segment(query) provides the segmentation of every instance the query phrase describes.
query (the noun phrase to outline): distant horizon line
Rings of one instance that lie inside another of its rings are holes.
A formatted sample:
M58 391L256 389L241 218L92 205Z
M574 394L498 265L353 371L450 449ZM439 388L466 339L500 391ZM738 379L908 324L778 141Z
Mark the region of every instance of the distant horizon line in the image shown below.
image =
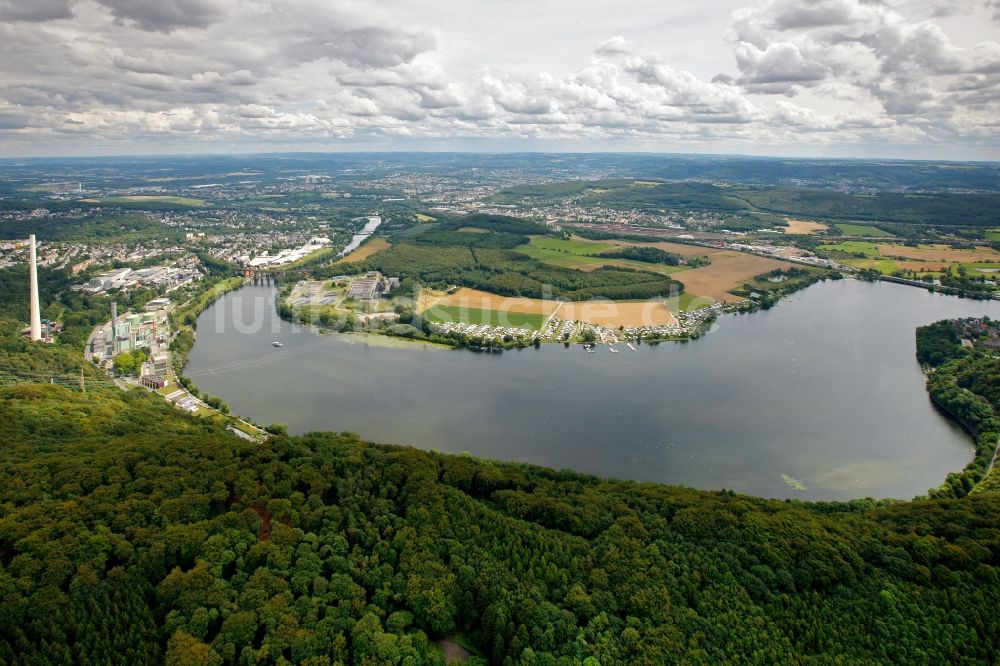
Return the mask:
M922 163L985 164L1000 164L1000 159L972 159L968 160L900 157L828 156L761 155L723 152L717 153L648 151L613 151L607 150L573 151L523 150L508 151L496 150L437 150L429 149L411 150L395 148L386 150L375 149L355 150L302 150L231 152L126 153L73 155L9 156L0 155L0 163L21 161L111 159L209 158L216 157L262 157L292 155L314 156L361 155L422 155L540 156L549 155L571 156L605 155L663 157L730 158L752 160L790 160L808 162L821 162L827 161Z

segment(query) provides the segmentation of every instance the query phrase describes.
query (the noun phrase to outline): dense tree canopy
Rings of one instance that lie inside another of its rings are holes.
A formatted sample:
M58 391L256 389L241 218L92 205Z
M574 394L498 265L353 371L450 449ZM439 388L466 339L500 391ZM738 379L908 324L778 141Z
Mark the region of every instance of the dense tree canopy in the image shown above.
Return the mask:
M955 321L942 321L917 329L917 356L921 362L931 367L928 374L927 389L934 402L976 437L976 456L963 471L949 474L942 486L931 492L936 496L960 497L972 492L981 492L989 489L1000 490L996 472L990 473L996 455L1000 430L1000 360L992 350L979 348L970 349L962 346ZM965 332L973 337L989 334L975 326L978 333Z
M0 488L0 616L0 663L46 664L99 661L143 663L441 663L434 639L462 632L493 663L649 663L940 663L995 663L1000 650L999 497L990 494L906 503L797 504L656 485L603 480L585 475L367 444L348 434L281 435L262 445L241 441L210 424L180 415L150 394L103 392L97 397L60 387L19 385L0 390Z

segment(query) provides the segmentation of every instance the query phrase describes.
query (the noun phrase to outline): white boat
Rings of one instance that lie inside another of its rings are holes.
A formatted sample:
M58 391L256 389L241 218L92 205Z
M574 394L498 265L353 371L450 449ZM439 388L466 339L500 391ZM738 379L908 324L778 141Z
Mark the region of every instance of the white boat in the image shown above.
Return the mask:
M281 347L283 347L283 343L282 343L278 341L274 341L273 343L272 341L272 346L280 348Z
M593 349L588 347L586 350L589 353L595 353L597 352Z
M630 343L626 343L626 346L632 351L636 351L636 348Z
M609 348L610 352L613 353L618 353L618 350L614 348Z

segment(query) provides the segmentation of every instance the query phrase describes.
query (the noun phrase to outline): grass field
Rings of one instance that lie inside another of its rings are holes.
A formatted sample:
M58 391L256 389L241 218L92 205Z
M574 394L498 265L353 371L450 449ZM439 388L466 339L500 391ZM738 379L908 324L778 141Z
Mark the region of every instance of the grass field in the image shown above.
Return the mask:
M1000 241L1000 229L992 229L986 232L986 239L992 241Z
M417 221L423 223L436 221L436 218L425 214L417 213L413 215Z
M741 298L728 293L732 289L738 287L751 278L776 269L788 268L790 264L782 261L736 252L727 251L712 254L710 266L689 270L677 275L676 279L684 285L684 291L691 295L727 302L739 301Z
M335 262L336 264L355 263L360 262L380 251L389 248L390 244L384 237L375 237L364 243L349 255Z
M574 237L567 240L546 237L532 237L530 247L564 253L583 256L616 250L615 243L595 241Z
M880 252L878 248L874 243L862 241L846 241L841 243L827 244L818 247L822 250L841 252L851 254L861 254L871 258L876 258L880 256Z
M700 296L693 295L687 292L682 292L679 296L676 307L680 311L691 311L711 306L714 302L714 300Z
M428 320L434 322L446 322L480 324L538 330L547 319L547 315L496 310L490 310L451 305L435 305L423 313Z
M960 265L972 272L990 274L990 270L1000 266L1000 252L987 247L966 248L960 249L941 244L924 245L913 247L895 243L874 243L857 241L825 245L821 249L864 254L866 259L845 259L844 263L860 269L875 269L885 275L891 275L898 271L914 271L920 273L940 274Z
M162 195L129 195L131 196L104 197L97 199L82 199L81 201L87 203L116 204L145 203L162 203L197 207L205 204L205 200L186 197L182 197Z
M962 265L970 272L976 272L990 275L1000 271L1000 263L965 263L960 265Z
M591 256L598 253L613 252L626 244L618 242L602 242L576 238L565 240L534 236L529 244L518 246L515 250L532 258L550 265L589 272L607 266L619 267L668 275L686 269L682 266L670 266L653 264L627 259L614 259ZM631 243L627 245L649 246L672 245L659 243L651 244Z
M921 264L916 268L912 268L890 259L852 259L844 261L846 264L860 269L864 269L868 268L877 270L884 275L890 275L897 271L902 269L913 270L922 270L924 266L929 269L931 268L929 264Z
M836 223L835 225L845 235L849 236L872 237L894 237L894 235L870 225L864 225L845 223Z
M826 224L816 222L801 220L787 220L788 225L785 229L785 233L792 234L814 234L829 229Z
M528 244L518 246L514 249L520 253L547 264L567 268L585 270L595 270L610 263L614 260L591 256L590 255L605 252L614 251L616 246L609 243L602 243L583 239L575 240L565 240L542 237L533 237Z

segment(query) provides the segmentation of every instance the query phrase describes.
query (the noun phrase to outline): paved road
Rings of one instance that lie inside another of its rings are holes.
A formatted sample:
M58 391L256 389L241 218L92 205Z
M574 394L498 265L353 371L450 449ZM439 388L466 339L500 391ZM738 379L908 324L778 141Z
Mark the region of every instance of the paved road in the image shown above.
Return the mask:
M101 331L105 331L110 328L110 320L95 327L89 336L84 350L85 358L89 363L92 358L92 342L96 335ZM107 339L106 334L104 339Z

